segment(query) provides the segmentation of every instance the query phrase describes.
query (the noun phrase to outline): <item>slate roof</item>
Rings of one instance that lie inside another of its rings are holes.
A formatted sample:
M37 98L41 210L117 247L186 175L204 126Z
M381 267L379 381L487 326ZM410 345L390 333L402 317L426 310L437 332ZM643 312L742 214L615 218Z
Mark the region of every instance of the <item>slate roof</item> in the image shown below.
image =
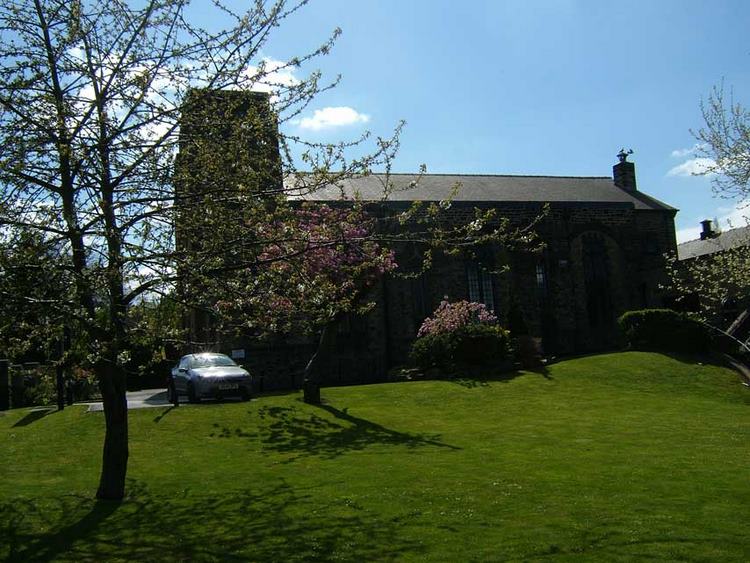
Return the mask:
M510 175L425 174L421 176L414 174L390 174L390 181L399 188L390 195L389 201L439 201L449 198L456 184L460 184L460 189L453 198L453 202L541 202L585 204L590 203L623 205L641 210L657 210L676 211L674 208L641 192L628 192L616 186L611 177L518 176ZM327 186L311 194L297 195L299 199L314 201L337 201L344 196L351 198L358 194L363 201L377 201L382 199L384 175L373 174L368 176L359 176L343 180L337 184ZM416 187L408 188L413 181L417 182Z
M700 256L711 254L746 245L750 245L750 226L737 228L721 233L714 238L708 238L704 240L693 240L677 245L678 257L679 260L694 258Z

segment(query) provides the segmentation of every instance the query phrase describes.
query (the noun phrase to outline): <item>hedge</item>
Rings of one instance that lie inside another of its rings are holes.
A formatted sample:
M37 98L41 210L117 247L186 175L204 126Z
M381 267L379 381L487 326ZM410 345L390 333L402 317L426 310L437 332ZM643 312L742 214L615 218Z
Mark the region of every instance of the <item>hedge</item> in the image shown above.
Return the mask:
M702 323L686 314L668 309L646 309L626 312L618 319L618 323L627 343L630 348L670 352L693 353L707 353L712 346L713 339L709 329Z

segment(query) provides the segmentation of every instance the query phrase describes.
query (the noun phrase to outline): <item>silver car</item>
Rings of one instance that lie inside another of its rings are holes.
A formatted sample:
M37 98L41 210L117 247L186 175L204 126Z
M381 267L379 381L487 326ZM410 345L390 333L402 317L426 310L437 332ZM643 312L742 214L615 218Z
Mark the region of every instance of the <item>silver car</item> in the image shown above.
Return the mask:
M238 396L245 400L250 398L252 391L252 378L246 370L239 366L229 357L223 354L213 353L200 353L183 356L178 364L171 370L175 389L179 395L187 395L190 402L196 402L205 397L222 398L228 396ZM171 385L167 390L171 401Z

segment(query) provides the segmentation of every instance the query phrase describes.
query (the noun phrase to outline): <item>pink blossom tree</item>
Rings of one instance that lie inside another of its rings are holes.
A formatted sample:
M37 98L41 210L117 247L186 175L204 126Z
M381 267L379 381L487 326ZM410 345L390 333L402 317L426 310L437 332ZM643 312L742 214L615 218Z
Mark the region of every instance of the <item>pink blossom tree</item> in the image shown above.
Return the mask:
M335 209L328 205L307 203L290 208L271 222L260 225L259 236L266 241L256 259L257 266L233 277L234 284L245 277L238 287L247 287L250 277L256 290L252 295L238 293L235 299L222 299L216 302L216 312L221 319L240 319L245 325L256 329L262 327L263 332L320 334L318 349L308 363L305 372L305 401L319 403L320 371L320 351L328 345L334 332L331 328L343 314L367 311L371 304L367 293L383 275L397 268L393 250L379 243L375 235L376 222L360 205L351 203Z

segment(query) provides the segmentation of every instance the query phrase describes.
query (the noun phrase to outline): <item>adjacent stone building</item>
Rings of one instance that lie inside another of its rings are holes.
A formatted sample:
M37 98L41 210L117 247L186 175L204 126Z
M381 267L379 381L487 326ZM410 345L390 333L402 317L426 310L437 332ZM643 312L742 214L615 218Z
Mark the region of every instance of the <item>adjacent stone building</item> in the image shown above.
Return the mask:
M740 227L724 231L718 231L715 229L712 221L707 219L701 222L702 230L698 239L687 241L678 245L677 250L678 259L682 261L694 259L704 256L706 257L738 248L750 246L750 226Z
M711 323L739 340L750 342L750 296L747 289L747 276L750 269L750 226L739 227L722 232L714 228L711 220L701 221L702 230L698 239L679 244L677 248L678 264L682 274L689 282L694 291L675 303L675 307L698 312L703 309ZM713 302L718 296L712 292L701 291L701 284L725 294L720 303Z

